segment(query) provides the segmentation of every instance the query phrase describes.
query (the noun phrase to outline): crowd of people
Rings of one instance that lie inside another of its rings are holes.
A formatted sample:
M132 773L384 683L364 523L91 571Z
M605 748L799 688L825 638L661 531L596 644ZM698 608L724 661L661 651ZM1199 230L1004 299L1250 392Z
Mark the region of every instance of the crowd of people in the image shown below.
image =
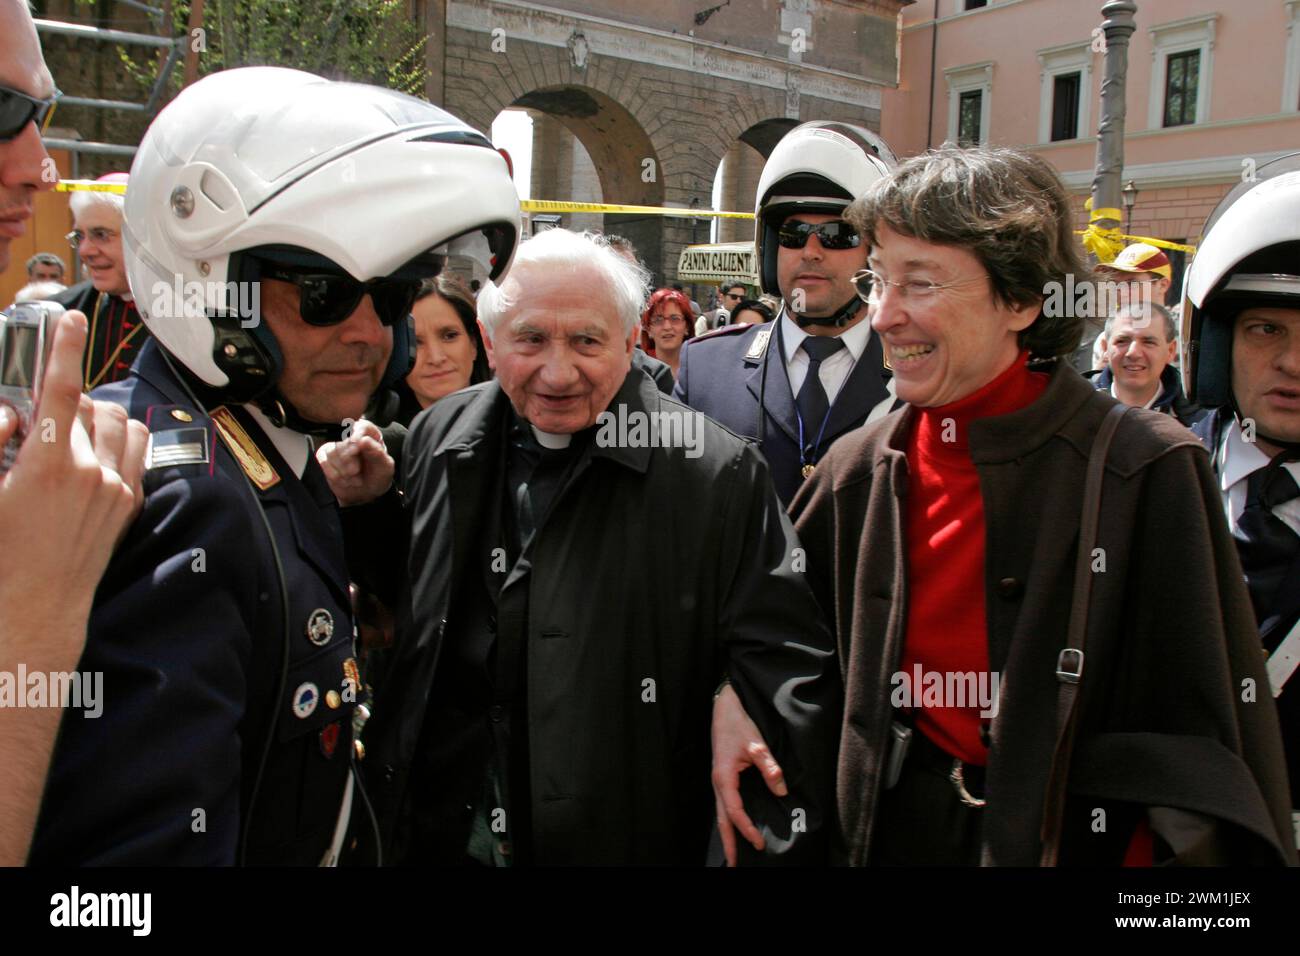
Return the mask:
M521 242L518 200L507 164L485 136L435 106L394 92L266 66L219 71L185 88L148 127L130 171L74 197L71 242L90 279L21 293L63 304L35 419L51 431L36 437L0 402L0 438L22 444L0 487L0 674L94 672L106 688L102 713L0 704L0 742L12 771L0 800L0 863L518 866L588 864L1016 865L1295 864L1300 821L1300 491L1300 188L1292 156L1227 195L1187 275L1185 315L1165 307L1171 264L1154 245L1130 246L1103 272L1084 261L1065 188L1050 164L1023 149L945 146L893 165L871 131L839 122L805 122L774 146L755 192L757 284L726 278L708 312L671 284L656 289L626 239L552 228ZM25 5L0 1L0 270L47 180L40 128L56 95ZM1070 281L1133 280L1096 337L1073 311L1044 309L1047 288ZM45 253L26 264L31 282L63 282L65 264ZM1099 359L1085 376L1070 361L1096 339Z

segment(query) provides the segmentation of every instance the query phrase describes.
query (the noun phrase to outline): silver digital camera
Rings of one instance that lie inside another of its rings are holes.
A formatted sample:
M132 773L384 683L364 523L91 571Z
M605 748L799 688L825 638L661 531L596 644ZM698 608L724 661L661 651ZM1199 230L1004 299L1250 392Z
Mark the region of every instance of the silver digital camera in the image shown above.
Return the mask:
M32 428L56 324L65 311L61 305L46 300L19 304L0 314L0 402L14 409L19 419L19 428L5 446L0 464L0 474L6 473L12 466L22 443Z

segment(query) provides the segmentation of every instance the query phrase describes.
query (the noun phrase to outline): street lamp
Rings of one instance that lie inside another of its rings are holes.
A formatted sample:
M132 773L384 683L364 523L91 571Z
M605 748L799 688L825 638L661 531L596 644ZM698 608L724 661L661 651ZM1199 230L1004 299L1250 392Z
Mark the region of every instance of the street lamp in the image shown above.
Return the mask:
M1122 201L1126 217L1126 222L1125 233L1131 235L1131 219L1132 211L1135 205L1139 191L1133 180L1129 180L1124 186L1122 190Z

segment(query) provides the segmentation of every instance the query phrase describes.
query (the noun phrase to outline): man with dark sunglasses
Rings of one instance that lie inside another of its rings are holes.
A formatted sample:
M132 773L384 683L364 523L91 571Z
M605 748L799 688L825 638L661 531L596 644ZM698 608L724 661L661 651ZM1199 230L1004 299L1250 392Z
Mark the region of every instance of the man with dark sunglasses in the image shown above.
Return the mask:
M96 390L150 427L143 510L114 555L92 611L83 669L102 673L108 704L98 720L65 717L31 854L33 863L130 865L333 864L340 854L352 808L371 805L354 774L366 708L339 508L313 452L316 441L342 438L365 413L377 419L397 401L391 390L410 370L415 345L409 310L420 280L435 275L451 253L490 258L485 270L495 278L509 263L518 229L518 200L505 161L486 138L436 107L386 89L328 81L299 71L257 67L220 71L188 87L155 118L135 155L121 236L130 288L151 334L125 380Z
M759 182L756 206L756 245L762 289L783 299L777 320L759 325L728 326L693 340L684 348L674 395L740 434L756 439L769 461L779 497L787 504L834 439L872 417L882 416L893 406L882 350L867 321L868 311L856 293L851 277L866 266L867 249L855 229L841 218L843 208L888 171L873 145L874 134L839 123L807 123L791 131L772 151Z
M695 332L697 336L730 324L732 314L739 303L746 298L747 288L744 283L738 280L730 280L719 284L717 306L712 310L705 312L697 323Z
M57 93L51 76L45 64L30 16L20 0L1 0L0 5L0 136L0 273L9 267L10 243L24 234L26 221L32 216L34 194L39 190L52 189L57 178L46 171L53 166L41 142L41 129L50 116Z

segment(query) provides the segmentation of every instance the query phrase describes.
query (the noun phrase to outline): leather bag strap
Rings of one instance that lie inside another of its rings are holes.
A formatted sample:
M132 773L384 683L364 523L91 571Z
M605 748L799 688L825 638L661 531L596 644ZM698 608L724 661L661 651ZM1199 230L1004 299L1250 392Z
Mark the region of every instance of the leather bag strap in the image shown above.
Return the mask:
M1056 675L1058 680L1057 735L1045 795L1041 832L1042 846L1040 866L1056 866L1058 861L1070 762L1077 722L1077 695L1084 668L1088 612L1093 576L1092 563L1100 516L1103 477L1110 444L1121 419L1130 406L1117 404L1109 409L1095 437L1090 453L1086 474L1078 548L1066 646L1058 656Z

